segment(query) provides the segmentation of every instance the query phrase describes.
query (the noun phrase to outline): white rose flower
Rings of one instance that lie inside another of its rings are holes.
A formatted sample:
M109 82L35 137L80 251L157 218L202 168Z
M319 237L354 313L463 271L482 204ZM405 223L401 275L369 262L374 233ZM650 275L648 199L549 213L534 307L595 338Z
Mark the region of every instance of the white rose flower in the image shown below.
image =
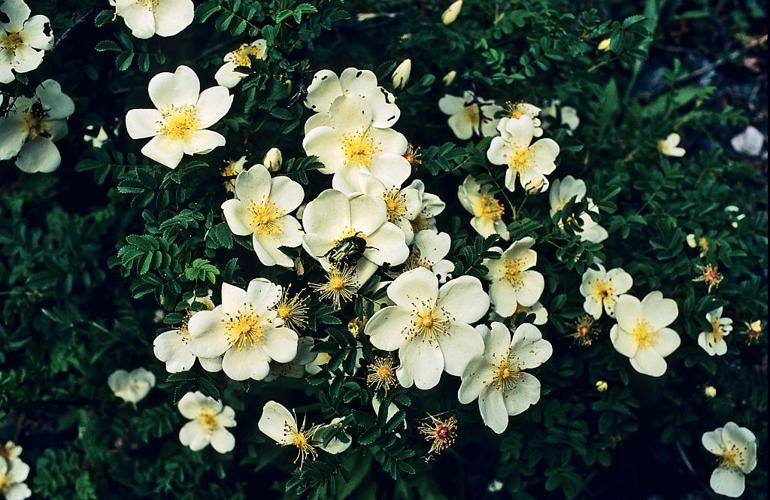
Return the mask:
M470 139L474 134L489 137L495 135L499 119L495 117L503 108L495 104L493 100L486 100L476 97L473 91L465 91L462 97L458 96L446 95L440 99L438 105L442 113L449 115L448 124L452 131L458 139L465 140Z
M678 317L678 306L673 299L665 299L660 291L652 291L641 301L632 295L621 295L615 303L614 312L618 323L611 328L610 337L614 347L621 354L628 357L633 368L640 373L655 377L663 376L667 368L665 357L674 352L680 345L680 338L676 331L667 327Z
M7 460L0 456L0 491L6 500L22 500L31 496L31 491L25 483L30 471L30 467L20 459L14 458Z
M258 425L259 430L282 446L295 446L298 451L296 460L300 460L300 468L304 464L304 460L309 456L314 460L317 456L316 447L332 454L340 453L348 448L351 443L350 439L345 443L334 437L325 447L318 438L317 433L327 426L315 425L308 429L299 426L295 415L282 405L274 401L268 401L264 406ZM329 426L340 425L341 420L335 419Z
M430 271L423 268L417 268L400 275L387 288L388 297L395 305L382 308L366 323L365 331L374 347L387 351L399 351L400 368L396 371L401 386L410 387L414 384L421 389L429 389L437 385L443 371L456 376L460 375L469 361L483 351L483 343L478 333L469 325L482 318L489 308L489 298L476 277L464 276L451 280L439 288L438 278Z
M140 39L148 39L156 35L163 37L170 37L179 33L191 24L194 18L194 5L192 0L114 0L113 4L116 8L116 14L123 19L126 25L131 31L133 36Z
M421 201L421 209L416 218L411 221L412 227L414 232L418 232L425 229L436 229L436 216L443 212L446 205L437 195L425 192L425 187L423 181L415 178L407 187L418 191Z
M541 137L543 134L543 130L541 127L541 121L538 117L541 111L541 108L525 102L519 102L512 105L510 111L510 117L515 119L525 115L532 119L534 129L534 137Z
M395 103L396 97L378 84L376 75L368 70L361 70L354 68L347 68L338 76L330 70L321 70L316 73L307 89L307 96L304 102L306 107L316 112L306 123L305 128L306 136L311 129L319 125L327 125L331 122L331 118L328 114L335 100L341 96L354 97L366 103L371 111L372 121L372 126L376 128L390 128L397 122L400 116L400 110Z
M232 104L233 97L225 87L215 86L200 92L200 82L194 71L186 66L179 66L174 73L166 72L155 75L150 81L148 88L150 98L157 109L131 109L126 116L126 125L129 136L134 139L152 138L141 150L144 155L157 162L170 168L176 168L184 155L206 154L218 147L225 145L225 139L221 134L207 129L215 124L226 115Z
M281 296L282 288L265 279L259 278L251 281L246 290L226 283L222 284L222 304L210 311L198 311L191 318L188 324L188 329L192 337L191 349L196 356L210 358L223 355L222 368L226 375L233 380L263 380L269 373L269 363L272 359L283 364L293 360L297 352L298 336L296 332L283 326L274 309Z
M359 173L368 173L379 179L387 186L400 186L411 174L411 166L404 156L409 144L403 135L391 129L382 129L374 126L373 110L366 101L355 96L343 95L334 100L327 115L328 122L313 128L306 135L303 141L304 150L308 155L316 156L324 166L319 171L325 174L333 174L332 187L347 194L360 192L359 181Z
M120 369L113 372L108 378L108 384L115 396L126 402L135 404L145 398L148 393L155 384L155 377L153 373L143 368L137 368L130 372Z
M531 118L526 115L516 118L502 118L497 127L501 135L493 139L487 152L487 158L493 165L504 165L508 167L505 178L505 186L509 190L514 192L517 176L522 187L529 190L534 186L541 192L547 189L547 175L553 172L556 167L555 162L560 150L559 145L551 139L542 139L532 142L535 132L535 127Z
M595 243L600 243L608 238L608 233L606 229L593 220L589 213L599 214L598 208L591 198L586 198L587 189L584 181L569 175L560 180L555 180L552 185L549 194L550 213L552 217L566 206L569 201L574 198L576 203L586 199L588 206L588 211L580 214L580 218L582 225L580 229L577 233L580 237L582 241L589 241Z
M528 307L523 308L527 316L533 315L532 323L537 326L543 325L547 323L549 318L549 314L547 309L538 301L535 305Z
M222 207L227 224L233 233L240 236L252 235L252 243L260 262L266 266L294 267L294 261L279 249L284 246L295 247L301 245L303 236L300 224L297 219L289 214L299 207L304 198L304 190L300 184L284 176L272 178L268 170L262 165L255 165L246 171L239 174L236 180L235 189L236 198L225 201Z
M366 247L358 264L359 269L368 262L380 267L386 263L393 266L401 264L407 259L409 252L403 232L394 224L387 221L387 211L384 203L380 200L364 195L349 198L338 190L325 190L314 200L308 203L303 213L302 223L305 230L303 246L309 254L328 268L330 263L326 257L330 250L337 248L341 240L355 236L365 240Z
M749 125L745 130L731 139L730 143L734 150L738 153L753 157L760 155L765 141L764 135L756 127Z
M698 337L698 344L711 356L717 355L722 357L727 351L727 345L724 339L725 336L729 335L733 328L733 319L722 317L723 307L720 307L707 313L706 318L712 330L701 332Z
M210 444L218 453L223 454L233 450L235 445L235 439L233 435L227 428L236 426L235 413L231 407L223 405L222 402L196 391L187 393L178 401L178 408L181 414L190 421L181 428L179 434L180 442L194 451L199 451Z
M46 16L38 15L30 17L31 11L23 0L4 0L0 5L0 11L8 21L0 20L0 83L9 83L15 80L14 73L26 73L35 69L41 64L45 51L51 50L53 43L53 35L50 22Z
M0 456L8 460L19 458L23 450L23 448L14 442L9 440L4 445L0 446Z
M451 238L448 233L441 232L431 229L426 229L417 233L414 238L414 243L410 255L405 264L406 270L410 270L418 267L422 267L431 271L438 277L440 283L445 283L450 277L456 266L451 261L444 259L449 252L451 245Z
M520 414L539 401L541 384L538 379L524 370L535 368L543 364L551 357L553 350L551 344L542 338L542 334L538 328L528 323L523 323L515 329L513 336L503 323L493 322L490 329L482 325L477 328L484 341L484 353L470 361L462 375L462 382L458 392L458 400L465 405L478 398L480 413L485 424L498 434L504 432L508 425L509 417Z
M747 428L739 426L733 422L727 422L724 427L719 427L713 431L704 433L702 437L702 443L706 450L719 458L719 465L713 472L710 479L710 487L718 494L735 498L741 496L745 489L745 475L753 471L757 464L757 444L755 435Z
M254 41L249 44L244 43L237 49L228 53L224 57L225 64L216 72L215 79L219 85L228 88L233 88L244 78L249 75L238 70L238 68L251 68L251 62L252 58L263 60L267 57L267 45L265 39L260 39Z
M511 235L502 219L505 209L503 205L491 194L478 183L471 175L467 176L462 185L458 187L458 198L461 204L473 217L471 220L471 226L482 236L486 238L495 233L499 235L502 239L507 240Z
M544 290L544 278L542 274L532 269L537 264L537 254L531 247L536 243L532 237L526 237L513 243L504 251L494 246L492 250L500 251L500 257L496 259L484 259L483 263L488 269L487 279L491 281L489 294L495 309L495 313L502 317L510 317L517 311L518 306L529 307L534 306L540 298Z
M681 140L679 134L671 133L664 139L657 142L658 151L664 155L674 157L684 157L686 150L678 146Z
M407 244L411 244L414 238L414 232L412 223L422 211L421 193L413 187L409 186L402 188L395 186L387 186L374 176L366 174L360 174L359 185L362 193L375 199L381 199L385 204L388 221L394 224L402 230Z
M588 269L583 273L580 292L585 298L583 307L586 312L598 320L602 315L604 309L611 318L615 316L614 310L616 302L619 296L625 294L633 285L633 278L621 268L616 268L606 271L603 265L597 263L598 270Z
M26 173L55 171L61 163L61 156L54 142L66 136L68 131L66 120L75 110L74 103L70 97L63 93L58 82L49 79L37 86L34 98L19 97L12 101L6 116L0 117L0 160L7 160L18 155L16 166Z
M568 134L571 135L578 127L580 123L580 119L578 115L577 110L573 107L569 106L565 106L561 108L561 124L565 125L568 129Z

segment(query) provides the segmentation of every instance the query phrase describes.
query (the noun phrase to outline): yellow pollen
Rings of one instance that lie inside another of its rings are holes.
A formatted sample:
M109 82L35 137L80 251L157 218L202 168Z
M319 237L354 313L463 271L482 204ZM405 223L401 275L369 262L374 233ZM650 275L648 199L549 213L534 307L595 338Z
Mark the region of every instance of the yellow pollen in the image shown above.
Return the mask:
M639 348L643 348L651 346L654 342L655 339L653 327L645 320L640 320L631 332L634 339Z
M610 283L605 281L599 281L594 284L593 290L595 297L600 301L614 295L614 289Z
M722 326L719 321L720 320L716 320L712 322L711 321L712 333L713 336L717 341L720 340L724 337L723 329L722 331Z
M481 195L477 202L476 211L479 217L490 221L495 222L501 219L505 211L504 207L492 194L481 194Z
M370 167L375 155L383 150L381 145L376 143L368 130L351 133L344 133L341 140L346 166Z
M276 237L281 235L283 231L280 219L285 214L283 210L280 210L270 198L266 197L260 203L250 202L248 206L250 226L256 235Z
M386 206L388 220L391 222L395 222L403 219L406 215L407 210L406 203L406 196L397 189L392 189L384 192L382 196Z
M37 111L31 108L24 113L24 124L29 133L32 138L39 137L50 137L50 133L45 119L47 115L47 112L41 110Z
M8 476L4 474L0 474L0 491L3 491L7 489L11 484L10 478L8 478Z
M224 322L229 347L234 346L239 352L245 348L249 348L262 342L265 332L263 321L261 317L253 311L253 307L249 306L245 309L234 313L227 313Z
M13 52L19 48L23 44L23 40L21 34L16 32L11 32L0 36L0 48L8 50Z
M139 4L154 11L159 5L160 1L161 0L137 0Z
M417 325L425 329L432 329L437 319L433 311L429 309L421 311L417 315L417 319L416 321Z
M478 129L481 123L481 113L478 104L473 103L464 107L464 115L467 121L470 122L475 129Z
M293 445L299 448L305 448L308 446L308 442L307 438L304 433L298 432L293 435L291 440Z
M519 111L520 110L516 110L511 113L512 118L517 119L523 116L523 112Z
M724 467L729 468L735 468L737 469L741 467L743 462L743 458L740 452L733 446L723 452L721 456L721 463Z
M216 415L210 410L204 410L198 415L197 419L201 426L205 429L209 431L215 430L218 426Z
M503 278L509 282L513 286L520 286L523 282L521 275L524 270L521 260L517 258L505 259L503 262Z
M173 139L188 139L198 128L200 121L197 115L197 109L195 105L186 104L179 106L172 105L162 112L162 120L159 129L159 133Z
M529 168L532 154L528 147L518 148L511 152L508 164L510 168L518 172L523 172Z
M329 276L328 286L331 290L338 291L343 289L347 286L347 282L344 276L337 274L333 274Z
M240 67L251 67L251 56L260 59L263 57L263 51L257 47L249 44L243 44L231 54L228 55L231 62Z
M516 360L514 356L508 354L493 368L492 385L498 390L503 391L507 391L514 387L519 382L524 378L517 366Z

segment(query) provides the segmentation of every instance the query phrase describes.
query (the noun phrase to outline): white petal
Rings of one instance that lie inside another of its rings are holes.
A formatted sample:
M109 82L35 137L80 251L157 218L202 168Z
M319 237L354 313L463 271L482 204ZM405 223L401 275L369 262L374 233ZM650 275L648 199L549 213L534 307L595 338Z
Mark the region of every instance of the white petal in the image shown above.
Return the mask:
M184 341L182 336L177 330L173 330L162 333L156 337L153 343L153 352L158 359L166 363L166 370L170 373L175 373L187 371L192 367L195 361L195 356L192 352L188 343Z
M31 17L25 22L21 33L25 44L35 49L42 50L50 50L52 47L53 37L53 33L51 29L50 20L45 15L36 15ZM48 36L45 32L48 31Z
M380 266L387 264L394 266L401 264L406 261L409 255L409 249L405 241L405 235L397 226L389 222L385 222L377 231L369 235L367 239L367 246L364 255L367 259Z
M667 356L674 352L679 346L681 342L679 335L673 330L669 328L664 328L656 332L653 348L662 356Z
M667 366L666 361L654 348L648 347L639 348L634 356L630 360L632 367L640 373L655 377L661 376L665 373Z
M716 430L704 433L701 440L704 447L711 453L715 455L720 455L723 453L724 449L722 437L723 429L721 428L716 429Z
M490 427L495 433L500 434L504 432L507 427L509 418L502 393L494 389L487 389L480 394L479 399L479 406L482 418L486 426Z
M222 86L216 86L204 90L200 95L196 106L197 114L199 121L198 128L203 129L209 128L223 118L227 113L231 107L234 96L229 93L228 89Z
M293 212L302 202L304 198L304 188L298 183L285 176L280 176L273 179L270 193L270 197L277 207L287 213Z
M210 130L199 130L194 132L184 140L183 147L184 153L189 155L198 154L206 154L218 147L224 146L227 143L225 137L218 133Z
M211 435L211 445L218 453L226 453L233 450L235 445L235 438L230 432L223 428L221 428L214 431Z
M411 317L409 309L398 306L388 306L376 312L367 322L365 326L365 333L370 336L370 341L376 348L388 351L393 351L399 348L407 339L407 331L411 324Z
M710 480L710 487L718 494L734 498L740 497L743 493L745 489L745 477L743 473L734 469L719 467L713 471Z
M350 216L351 220L350 224L352 228L366 235L370 235L377 231L387 220L386 207L382 201L368 196L358 196L350 199Z
M157 109L131 109L126 116L126 129L129 135L133 139L142 139L154 136L158 134L159 125L162 121L162 115Z
M538 402L540 398L540 390L541 386L539 380L535 377L528 373L520 373L522 379L510 390L503 394L507 413L511 416L519 415Z
M255 165L245 171L240 173L236 179L235 190L236 195L241 201L248 202L262 203L265 197L269 195L271 190L271 176L267 169L261 165Z
M458 392L458 399L460 403L467 404L478 398L481 392L484 388L484 381L491 378L492 375L488 364L480 357L470 360L462 375L462 382Z
M223 358L222 367L225 374L231 379L240 381L248 379L261 380L265 378L269 372L269 359L262 349L251 347L239 351L235 348L231 348L227 350Z
M489 308L489 297L484 291L479 279L471 276L463 276L450 281L439 290L438 305L451 314L457 322L472 323L477 321L486 314Z
M142 154L155 161L165 166L173 169L177 167L184 155L184 142L160 135L154 137L141 150Z
M484 343L478 332L472 327L463 323L453 322L447 334L439 336L438 340L444 359L444 368L446 372L452 375L458 376L462 375L470 360L482 354L484 350Z
M194 71L188 67L183 65L178 67L174 73L167 72L159 73L150 80L148 89L150 97L155 106L160 110L164 110L170 106L193 105L197 103L200 92L200 83L198 78Z
M17 167L23 171L29 173L37 172L46 173L51 172L57 169L61 162L61 157L58 149L50 139L38 137L24 144L19 153L16 162Z
M154 15L156 26L156 32L159 36L166 37L174 36L183 30L193 22L194 16L194 5L192 0L162 0L155 9Z
M122 18L134 37L141 39L148 39L155 35L155 19L153 15L152 10L145 6L130 0L117 0L117 4L116 13Z
M291 412L282 405L274 401L269 401L264 405L261 417L258 422L258 426L259 430L279 444L287 444L290 438L287 434L286 430L297 430L297 424L295 419Z
M438 383L444 368L444 358L438 342L432 341L419 337L414 337L403 344L399 350L399 358L402 365L410 374L414 381L414 384L417 388L425 390L435 387Z
M223 354L227 348L227 337L224 328L223 319L221 309L218 308L212 311L198 311L193 315L188 323L188 329L192 338L190 345L192 352L198 356L207 357L214 357Z
M298 334L289 328L282 327L268 330L265 334L263 346L264 351L274 360L280 363L287 363L293 360L297 354L298 342Z
M179 435L179 439L182 444L189 447L192 451L198 451L206 447L210 441L210 434L196 421L192 421L185 424L180 430Z
M249 226L249 213L245 205L239 199L231 199L224 202L221 207L229 228L235 234L241 236L252 234L252 230Z
M621 354L630 358L636 355L638 349L638 345L633 336L618 325L614 325L610 332L610 338L614 348Z
M387 293L389 298L397 305L410 311L414 304L419 304L423 303L434 304L438 297L439 292L438 285L438 281L435 275L428 270L421 267L406 272L397 277L388 287Z
M333 101L343 93L340 84L339 79L335 73L329 70L321 70L316 73L307 89L307 95L305 101L305 105L317 113L326 113L329 109Z
M629 295L621 295L615 303L614 313L620 327L627 331L632 331L642 317L642 308L641 303L636 297Z
M646 321L656 330L666 327L675 321L678 315L678 307L676 302L671 299L664 299L662 293L658 291L650 292L641 302L642 310L642 314Z

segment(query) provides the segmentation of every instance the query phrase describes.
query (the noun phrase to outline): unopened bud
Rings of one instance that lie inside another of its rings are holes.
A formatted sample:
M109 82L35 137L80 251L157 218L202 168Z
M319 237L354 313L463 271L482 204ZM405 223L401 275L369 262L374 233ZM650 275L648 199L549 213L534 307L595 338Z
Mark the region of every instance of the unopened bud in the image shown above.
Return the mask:
M607 382L603 380L598 380L595 384L597 391L602 393L607 391L608 389L608 384Z
M267 151L263 160L264 166L271 172L277 172L280 168L282 164L282 155L281 151L277 148L274 147Z
M450 5L442 14L441 18L443 25L448 25L454 22L457 18L462 8L463 0L457 0Z
M444 76L442 80L445 86L450 86L454 81L457 75L457 71L453 70L451 70Z
M602 40L601 40L597 48L600 51L608 51L610 48L611 43L611 39L610 38L606 38Z
M411 72L412 66L411 59L407 58L398 65L394 71L392 75L392 81L394 89L401 89L405 87L409 80Z
M710 398L714 398L717 394L717 389L712 386L708 386L704 389L704 393L706 397Z

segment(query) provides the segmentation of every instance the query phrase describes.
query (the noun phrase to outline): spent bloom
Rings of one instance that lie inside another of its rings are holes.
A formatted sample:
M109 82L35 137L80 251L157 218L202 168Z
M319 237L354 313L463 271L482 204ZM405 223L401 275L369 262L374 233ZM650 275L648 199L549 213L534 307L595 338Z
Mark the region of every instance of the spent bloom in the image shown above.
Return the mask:
M724 355L727 351L727 345L724 339L725 336L729 335L733 328L733 320L722 316L723 310L723 306L711 311L706 314L706 320L709 322L710 330L701 332L698 337L698 344L711 356L717 355L719 356Z
M156 380L154 374L144 368L138 368L129 372L125 370L121 369L114 371L108 378L108 384L115 396L126 402L135 404L144 399L155 384Z
M430 271L421 267L403 273L388 286L387 295L395 305L385 307L376 312L366 324L365 331L376 348L388 351L398 350L400 365L397 376L402 386L407 387L414 385L421 389L429 389L437 385L443 371L457 376L461 374L470 359L482 353L483 345L480 335L469 325L483 317L489 306L489 298L476 277L464 276L451 280L439 288L438 278Z
M233 51L227 53L224 57L224 63L215 74L215 79L219 85L228 88L233 88L244 78L249 75L239 70L239 68L251 68L252 58L259 60L264 60L267 55L267 47L265 39L259 39L247 44L243 44Z
M500 132L500 136L493 138L487 153L487 158L492 164L507 166L505 185L508 190L514 191L517 178L524 189L531 190L536 187L539 192L545 191L548 187L548 181L546 176L554 171L556 167L555 162L560 150L559 145L551 139L542 139L532 142L535 135L535 127L531 118L525 114L517 118L502 118L497 127Z
M293 267L294 261L282 251L281 247L297 247L301 245L303 236L300 224L295 217L289 214L299 207L304 198L304 190L300 184L284 176L272 177L267 169L261 165L255 165L239 174L234 187L236 198L225 201L221 206L229 228L235 234L241 236L252 236L252 244L259 260L265 266Z
M218 453L227 453L235 447L235 438L228 428L236 426L235 413L231 407L223 405L222 402L196 391L187 393L178 401L178 409L183 416L190 420L180 429L179 436L180 442L194 451L199 451L210 444Z
M478 183L475 178L469 175L458 188L458 198L461 204L473 217L470 224L484 238L496 233L504 240L508 240L510 234L502 218L505 212L505 207L496 197Z
M440 99L438 105L442 113L449 115L448 124L452 131L458 139L466 140L475 135L490 137L494 135L499 121L495 116L504 108L495 104L493 100L485 100L478 97L471 91L465 91L463 96L455 96L447 94Z
M580 292L585 298L583 307L585 311L596 319L601 318L602 312L606 311L608 316L614 317L614 307L619 296L624 294L633 286L633 278L621 268L616 268L606 271L603 265L596 263L598 270L589 268L583 273Z
M745 489L745 475L753 471L757 464L757 444L755 435L747 428L739 426L733 422L727 422L724 426L703 434L701 442L708 452L716 456L719 464L710 477L710 486L716 493L730 497L738 497L742 495Z
M9 83L15 80L15 73L27 73L37 68L43 60L44 52L50 50L53 45L53 34L49 19L43 15L37 15L30 17L31 12L24 0L3 0L0 4L0 13L5 14L0 21L0 83Z
M191 349L196 356L210 358L223 355L222 368L226 375L233 380L262 380L269 374L269 361L286 363L294 359L297 352L298 336L296 332L284 326L274 309L282 294L282 288L265 279L258 278L251 281L245 290L227 283L222 284L222 304L211 310L198 311L191 318L188 324L188 329L192 338Z
M457 436L458 422L455 417L450 417L446 419L439 419L429 414L429 419L418 429L423 438L431 444L428 454L439 454L453 445Z
M131 109L126 116L126 125L129 136L134 139L152 138L141 150L144 155L157 162L172 169L177 167L184 155L206 154L218 147L226 145L224 136L208 129L222 119L228 112L232 104L233 97L225 87L219 86L212 87L200 92L200 82L195 72L187 66L179 66L174 73L164 72L156 75L150 80L148 88L150 98L157 109Z
M192 0L110 0L111 4L115 6L117 16L121 17L134 36L140 39L148 39L156 35L163 37L170 37L179 33L191 24L194 18L194 5Z
M7 160L17 156L16 166L26 173L55 171L61 163L61 156L54 142L66 136L68 131L67 118L74 113L75 105L71 98L62 92L58 82L49 79L43 82L37 87L33 98L19 97L11 101L7 115L0 117L0 160Z
M599 211L592 199L586 197L586 186L584 181L569 175L560 180L555 180L552 185L549 194L550 214L552 218L567 205L569 201L574 199L575 204L585 199L588 205L588 210L579 215L581 225L577 233L582 241L587 241L595 243L600 243L608 238L608 233L606 229L593 220L591 213L598 215ZM560 227L564 223L559 221Z
M657 146L660 153L667 156L676 157L684 157L686 150L678 146L681 140L679 134L671 133L664 139L658 141Z
M512 336L508 328L502 323L493 322L490 329L482 325L477 328L484 341L484 352L468 364L462 375L462 382L457 396L461 403L466 404L478 399L481 416L485 424L498 434L504 432L507 427L510 416L518 415L539 401L541 384L538 379L524 370L535 368L543 364L551 357L553 350L552 345L542 338L542 334L538 328L528 323L523 323L516 328Z
M631 366L640 373L655 377L663 376L667 368L665 357L674 352L680 345L680 338L676 331L668 327L678 317L678 306L673 299L665 299L660 291L652 291L642 300L630 295L621 295L616 301L614 310L617 323L611 328L610 337L613 345L619 353L630 358Z
M495 309L495 313L502 317L512 316L517 310L518 306L530 307L535 305L543 293L545 284L543 275L532 268L537 264L537 254L531 247L536 243L532 237L526 237L513 243L504 251L498 248L493 248L500 253L500 257L495 259L486 259L482 262L488 270L487 279L491 281L489 294Z

